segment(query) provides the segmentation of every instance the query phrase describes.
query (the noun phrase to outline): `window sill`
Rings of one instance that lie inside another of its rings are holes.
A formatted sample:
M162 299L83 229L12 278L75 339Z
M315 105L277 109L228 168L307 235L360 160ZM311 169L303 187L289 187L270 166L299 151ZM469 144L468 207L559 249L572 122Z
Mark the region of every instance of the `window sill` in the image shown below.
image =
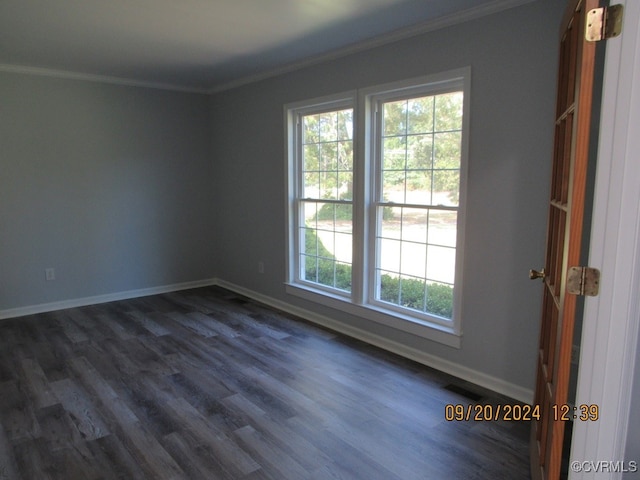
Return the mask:
M451 327L418 319L407 315L403 315L372 305L360 305L352 303L350 299L326 292L320 292L312 288L297 284L286 283L286 292L297 297L371 321L393 328L397 330L449 346L457 349L461 348L461 333L457 332Z

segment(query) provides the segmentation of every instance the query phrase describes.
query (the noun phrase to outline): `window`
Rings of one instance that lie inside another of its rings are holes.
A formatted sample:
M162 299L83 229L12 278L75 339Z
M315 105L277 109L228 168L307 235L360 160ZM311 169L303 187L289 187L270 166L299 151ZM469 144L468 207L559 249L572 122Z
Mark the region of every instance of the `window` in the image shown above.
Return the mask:
M286 106L288 153L288 269L287 290L292 293L382 323L454 346L459 345L466 165L468 111L469 70L464 69L431 77L366 89L359 92Z
M300 246L299 247L300 279L322 286L349 292L351 288L352 264L353 174L353 108L345 108L321 113L301 113L298 120L301 129L299 160L301 169L300 196L298 205Z

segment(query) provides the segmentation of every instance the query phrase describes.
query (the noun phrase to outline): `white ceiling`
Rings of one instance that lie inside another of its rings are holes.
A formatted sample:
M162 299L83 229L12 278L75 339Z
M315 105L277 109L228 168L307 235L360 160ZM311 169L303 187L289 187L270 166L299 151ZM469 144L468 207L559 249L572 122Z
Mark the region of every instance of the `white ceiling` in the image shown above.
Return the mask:
M519 5L533 0L0 0L0 70L83 76L197 91L214 91L274 74L320 59L342 54Z

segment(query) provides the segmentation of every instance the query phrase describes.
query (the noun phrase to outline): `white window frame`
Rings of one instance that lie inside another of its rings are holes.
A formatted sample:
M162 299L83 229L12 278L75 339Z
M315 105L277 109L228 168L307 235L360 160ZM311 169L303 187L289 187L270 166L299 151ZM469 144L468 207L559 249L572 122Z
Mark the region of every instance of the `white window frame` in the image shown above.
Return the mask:
M285 283L287 293L409 333L457 348L460 348L462 332L462 300L466 199L467 184L470 105L470 66L446 72L372 87L356 91L285 105L285 137L287 149L285 174L288 187L287 201L286 264L287 277ZM376 120L377 107L382 102L414 97L440 94L463 90L463 117L460 172L460 192L458 205L455 278L452 319L448 319L421 313L375 300L373 278L376 258L375 241L377 224L374 205L380 161ZM300 240L298 230L300 215L297 208L297 196L301 182L296 124L296 119L300 114L336 110L353 107L353 147L354 155L352 293L338 291L308 282L301 281L299 273Z
M304 172L301 164L303 145L301 141L302 137L301 131L302 127L301 120L305 115L312 115L347 109L353 109L355 115L356 93L352 92L287 105L285 110L287 133L288 166L287 173L288 195L288 209L289 226L287 234L287 261L288 283L302 286L309 289L321 291L328 296L350 298L350 293L305 280L301 274L303 267L300 263L302 240L300 233L300 225L303 221L303 213L300 207L304 182ZM351 204L355 204L355 194ZM353 130L355 135L355 118ZM354 152L354 169L355 167L355 151ZM353 141L355 150L355 138Z

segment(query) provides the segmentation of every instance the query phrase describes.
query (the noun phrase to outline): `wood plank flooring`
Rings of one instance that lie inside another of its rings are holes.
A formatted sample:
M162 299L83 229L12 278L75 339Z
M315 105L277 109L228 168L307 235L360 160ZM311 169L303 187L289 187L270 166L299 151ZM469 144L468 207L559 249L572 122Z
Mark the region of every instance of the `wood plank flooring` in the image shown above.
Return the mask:
M333 479L365 480L460 479L529 479L528 450L529 424L513 422L445 422L445 405L477 403L444 386L463 383L428 368L258 304L222 288L210 287L0 321L0 480L55 479L221 479L272 480ZM476 388L482 403L514 403Z

